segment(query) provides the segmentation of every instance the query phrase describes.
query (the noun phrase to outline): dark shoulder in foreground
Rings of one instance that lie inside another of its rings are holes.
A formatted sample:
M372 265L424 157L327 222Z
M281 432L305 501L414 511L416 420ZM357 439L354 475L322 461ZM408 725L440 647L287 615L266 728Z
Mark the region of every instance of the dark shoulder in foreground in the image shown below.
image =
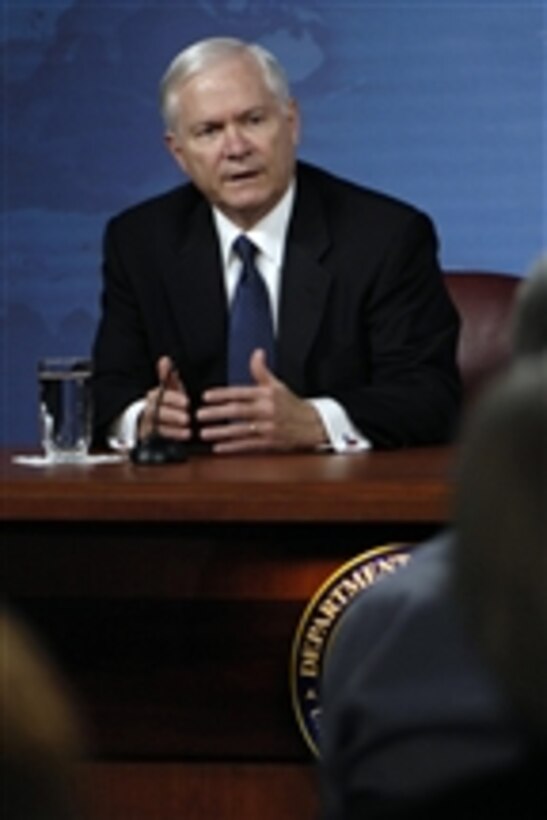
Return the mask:
M397 799L371 800L370 795L358 793L352 797L345 820L441 820L454 820L507 817L522 820L543 820L547 815L547 787L545 783L546 756L543 747L538 751L533 748L523 762L484 774L469 778L447 789L434 791L430 796L414 800Z
M452 529L447 529L434 536L429 540L411 549L409 562L394 573L381 576L373 586L353 604L345 619L346 624L357 625L358 631L362 617L371 618L370 614L378 611L379 606L402 606L410 601L415 610L419 607L429 608L438 604L442 606L452 585L452 568L455 546L455 537Z

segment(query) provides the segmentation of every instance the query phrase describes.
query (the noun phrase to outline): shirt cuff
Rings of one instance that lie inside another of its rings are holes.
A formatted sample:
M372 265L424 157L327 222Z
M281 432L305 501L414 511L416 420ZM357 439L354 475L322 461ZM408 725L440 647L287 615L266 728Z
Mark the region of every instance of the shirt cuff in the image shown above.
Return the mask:
M138 419L145 406L145 400L141 399L134 402L126 408L120 416L114 421L109 430L108 443L110 448L116 451L126 451L132 448L136 444L137 438L137 427Z
M346 412L340 404L331 398L319 398L309 400L320 416L328 436L330 446L336 453L354 453L366 451L372 448L372 443L357 430L350 420Z

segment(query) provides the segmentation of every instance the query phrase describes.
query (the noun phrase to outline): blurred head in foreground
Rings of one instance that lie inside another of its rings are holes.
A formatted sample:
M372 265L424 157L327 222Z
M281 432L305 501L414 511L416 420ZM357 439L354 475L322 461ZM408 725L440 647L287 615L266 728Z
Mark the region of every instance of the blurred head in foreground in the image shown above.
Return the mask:
M482 649L499 673L518 709L533 730L543 738L547 730L547 357L547 353L520 358L484 395L469 418L463 439L455 518L459 529L458 577L471 618L470 623Z
M81 751L81 737L77 719L64 685L50 660L28 629L11 614L0 612L0 728L2 739L0 746L0 814L6 820L71 820L82 817L74 786L72 766L79 759Z
M547 255L539 260L519 286L513 321L513 347L514 357L518 358L547 350Z

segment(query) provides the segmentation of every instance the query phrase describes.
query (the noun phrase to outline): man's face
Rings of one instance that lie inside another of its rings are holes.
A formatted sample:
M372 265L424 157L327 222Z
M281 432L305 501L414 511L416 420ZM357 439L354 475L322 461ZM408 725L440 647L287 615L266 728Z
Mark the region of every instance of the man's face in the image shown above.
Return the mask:
M179 164L209 201L243 229L249 229L275 206L286 190L293 173L299 126L297 109L293 101L285 107L265 84L259 67L251 57L243 55L221 61L192 77L175 91L178 112L176 129L166 135L167 146Z

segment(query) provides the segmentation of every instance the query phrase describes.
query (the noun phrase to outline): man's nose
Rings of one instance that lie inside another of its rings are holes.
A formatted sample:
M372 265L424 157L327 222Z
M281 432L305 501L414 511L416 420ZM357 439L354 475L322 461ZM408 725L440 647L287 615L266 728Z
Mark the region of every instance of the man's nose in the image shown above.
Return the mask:
M250 147L249 143L240 127L235 124L226 126L224 137L224 149L226 156L234 156L238 157L249 152Z

